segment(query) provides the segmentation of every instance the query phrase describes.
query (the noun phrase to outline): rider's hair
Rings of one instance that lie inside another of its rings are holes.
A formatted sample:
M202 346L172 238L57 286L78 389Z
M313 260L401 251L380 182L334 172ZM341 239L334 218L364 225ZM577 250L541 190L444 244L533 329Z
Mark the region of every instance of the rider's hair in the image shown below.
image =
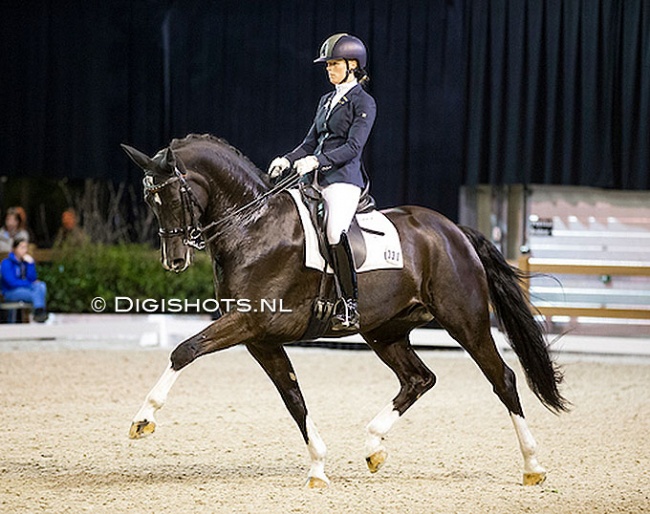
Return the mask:
M358 67L353 70L353 72L358 82L364 89L367 88L369 81L370 83L370 78L366 70Z

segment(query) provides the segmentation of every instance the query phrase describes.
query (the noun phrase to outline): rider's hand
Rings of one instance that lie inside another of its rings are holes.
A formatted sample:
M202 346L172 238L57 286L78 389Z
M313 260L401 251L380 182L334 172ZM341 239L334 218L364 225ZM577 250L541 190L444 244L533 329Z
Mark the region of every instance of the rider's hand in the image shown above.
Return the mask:
M294 163L294 167L299 175L302 176L315 170L319 167L319 161L315 156L311 155L302 158L298 160Z
M270 177L274 179L278 177L286 170L290 167L290 163L288 159L284 157L276 157L270 164L268 171Z

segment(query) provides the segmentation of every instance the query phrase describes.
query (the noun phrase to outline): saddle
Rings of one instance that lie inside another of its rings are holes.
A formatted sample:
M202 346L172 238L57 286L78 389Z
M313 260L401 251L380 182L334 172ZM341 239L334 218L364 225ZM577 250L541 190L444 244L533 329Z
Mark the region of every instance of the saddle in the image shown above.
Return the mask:
M326 205L319 190L312 184L301 185L299 189L302 201L307 208L311 219L317 233L319 249L321 253L329 264L329 253L327 239L325 233L325 226L327 218ZM367 247L363 236L362 231L379 235L384 235L384 233L365 228L360 226L355 215L352 221L347 233L349 243L354 256L355 265L358 269L365 263L367 255ZM369 184L366 185L361 193L356 212L356 214L364 214L376 210L376 203L373 197L369 193Z
M331 326L331 320L335 313L338 300L331 287L326 287L324 282L327 265L332 265L325 229L327 214L326 205L319 190L312 184L302 184L299 189L302 202L306 207L316 231L319 249L326 262L319 289L319 295L314 299L308 327L301 340L305 341L315 339L325 334ZM347 233L349 243L354 256L355 265L357 269L365 262L367 254L366 244L362 234L362 229L356 220L355 216ZM375 201L369 193L369 185L367 184L361 194L355 214L371 212L376 208Z
M305 264L308 268L320 270L321 278L318 292L312 303L312 310L307 328L300 341L310 341L329 333L331 320L336 310L339 299L334 288L334 281L329 278L328 273L331 269L331 265L325 227L327 216L325 203L317 186L302 183L298 189L287 190L295 203L305 232ZM370 196L367 185L362 192L355 216L347 234L354 257L357 273L381 269L401 269L403 265L399 236L395 227L386 216L376 209L375 200ZM352 334L354 330L347 333L337 331L336 336Z

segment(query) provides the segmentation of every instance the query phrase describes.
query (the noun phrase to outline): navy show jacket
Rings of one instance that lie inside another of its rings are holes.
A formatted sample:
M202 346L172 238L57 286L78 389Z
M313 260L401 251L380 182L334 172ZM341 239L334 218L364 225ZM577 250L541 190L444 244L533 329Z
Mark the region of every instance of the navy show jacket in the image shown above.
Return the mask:
M323 187L338 182L354 184L363 189L364 181L362 170L362 153L372 128L376 115L376 102L360 85L356 85L346 93L336 105L328 109L330 102L336 91L331 91L321 97L312 126L301 144L285 156L292 164L297 160L308 155L315 155L319 161L318 182Z

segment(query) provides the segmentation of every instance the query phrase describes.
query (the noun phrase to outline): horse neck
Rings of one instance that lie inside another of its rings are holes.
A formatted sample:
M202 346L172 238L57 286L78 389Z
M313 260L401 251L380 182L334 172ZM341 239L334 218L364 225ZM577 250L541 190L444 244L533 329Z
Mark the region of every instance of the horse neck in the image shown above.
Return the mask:
M268 186L261 177L261 173L247 162L239 163L237 159L230 159L224 158L217 160L200 160L194 163L194 168L200 176L202 181L202 187L206 188L207 202L205 213L210 219L205 221L215 221L226 216L260 196L268 190Z
M205 227L215 226L206 232L207 237L215 236L210 242L212 254L224 257L237 249L241 244L242 237L246 237L248 227L265 214L266 208L264 200L258 205L250 204L269 190L269 186L264 182L260 172L250 165L246 166L228 161L215 161L195 160L187 167L192 170L193 181L197 186L199 201L203 207L202 224ZM239 209L251 205L241 211Z

